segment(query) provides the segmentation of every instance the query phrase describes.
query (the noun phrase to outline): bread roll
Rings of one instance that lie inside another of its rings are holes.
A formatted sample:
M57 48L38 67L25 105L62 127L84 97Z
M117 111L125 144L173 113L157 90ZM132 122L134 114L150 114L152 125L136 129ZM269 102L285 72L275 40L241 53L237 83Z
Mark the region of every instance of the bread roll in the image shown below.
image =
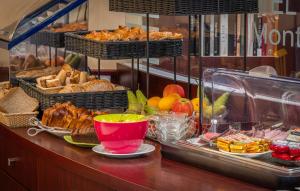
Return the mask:
M46 80L46 82L47 88L56 87L62 86L61 85L60 80L58 79L52 79L50 80Z
M87 82L88 75L87 72L80 72L80 77L79 84L83 84L83 83Z
M55 79L59 79L61 84L64 85L65 85L66 81L67 73L65 70L61 70L58 74Z

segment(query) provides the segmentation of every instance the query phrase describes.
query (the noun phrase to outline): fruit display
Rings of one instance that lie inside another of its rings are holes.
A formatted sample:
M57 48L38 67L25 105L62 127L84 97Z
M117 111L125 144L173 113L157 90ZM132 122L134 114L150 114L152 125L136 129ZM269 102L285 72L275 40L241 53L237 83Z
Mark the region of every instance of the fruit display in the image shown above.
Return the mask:
M95 31L85 35L86 38L98 41L133 41L137 40L144 41L147 39L147 33L142 28L138 27L133 27L129 28L125 26L119 26L119 28L111 31L107 30L99 31L100 32ZM184 35L177 33L167 32L163 32L151 31L149 35L150 40L169 40L182 39Z
M129 105L128 112L135 113L139 113L151 115L155 114L158 112L167 112L184 113L190 116L195 112L197 116L200 108L199 105L200 100L199 97L195 98L191 100L185 98L185 93L183 87L177 84L169 84L163 88L163 97L155 96L147 99L140 90L137 90L136 95L131 91L128 91L128 101ZM212 105L206 95L204 95L203 100L203 111L204 117L210 119L213 115L217 116L224 113L226 109L226 104L229 98L230 94L229 93L225 93L219 97Z
M266 139L255 138L239 133L235 134L234 134L217 138L217 145L218 149L228 152L237 153L260 153L265 152L269 150L270 141Z

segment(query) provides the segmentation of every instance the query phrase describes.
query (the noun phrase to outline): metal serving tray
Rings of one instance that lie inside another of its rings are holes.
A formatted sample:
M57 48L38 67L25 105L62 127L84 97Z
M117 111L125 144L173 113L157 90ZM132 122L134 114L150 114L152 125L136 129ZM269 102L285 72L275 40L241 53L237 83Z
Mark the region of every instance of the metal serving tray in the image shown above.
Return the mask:
M266 156L259 158L255 159L251 159L243 157L223 153L208 146L203 146L203 147L192 145L185 141L180 141L174 144L170 143L162 143L161 150L164 157L186 163L225 175L255 184L274 189L294 189L300 186L300 167L287 167L277 164L271 160L270 161L271 156Z

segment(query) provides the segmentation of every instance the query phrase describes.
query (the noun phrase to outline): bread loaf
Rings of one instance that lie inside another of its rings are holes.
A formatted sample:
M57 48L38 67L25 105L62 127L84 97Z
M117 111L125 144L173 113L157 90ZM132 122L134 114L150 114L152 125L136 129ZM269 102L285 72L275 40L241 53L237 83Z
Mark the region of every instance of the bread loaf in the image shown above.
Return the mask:
M114 89L114 88L113 84L106 80L94 80L83 84L82 86L86 93L87 92L91 92L108 91L113 91Z
M58 92L60 93L77 93L82 92L84 91L80 85L76 84L68 84L70 85L66 85L63 89Z
M99 142L96 134L95 131L94 127L85 127L83 128L77 128L73 129L72 133L71 134L72 140L76 142L86 143L99 144Z

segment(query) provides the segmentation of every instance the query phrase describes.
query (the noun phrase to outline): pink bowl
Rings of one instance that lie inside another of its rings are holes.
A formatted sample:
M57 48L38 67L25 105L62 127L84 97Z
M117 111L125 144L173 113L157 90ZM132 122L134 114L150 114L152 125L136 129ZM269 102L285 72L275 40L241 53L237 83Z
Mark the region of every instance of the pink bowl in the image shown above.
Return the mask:
M94 125L98 139L101 143L106 151L117 154L126 154L136 152L143 142L146 134L148 125L148 121L144 120L135 122L106 122L98 121L96 118L94 118ZM113 115L115 114L110 114Z

